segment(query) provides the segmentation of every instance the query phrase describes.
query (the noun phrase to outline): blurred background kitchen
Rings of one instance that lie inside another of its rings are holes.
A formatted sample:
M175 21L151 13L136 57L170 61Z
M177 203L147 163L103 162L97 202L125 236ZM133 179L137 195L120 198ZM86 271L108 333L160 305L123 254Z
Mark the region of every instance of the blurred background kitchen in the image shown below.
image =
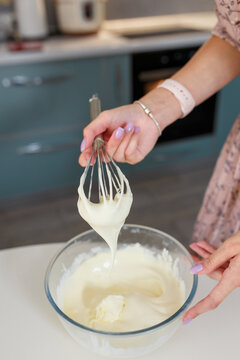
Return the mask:
M180 68L210 36L210 32L216 21L212 0L197 1L115 0L104 1L96 0L0 0L0 248L4 248L30 244L65 241L89 228L77 213L77 188L82 170L78 164L83 127L89 122L89 110L88 99L97 92L102 100L103 110L129 103L141 96ZM199 106L190 115L167 128L152 152L141 164L120 166L129 178L134 196L134 203L127 222L153 226L174 236L185 244L189 242L194 221L201 204L203 194L212 171L218 153L237 114L238 108L236 88L239 84L239 77L213 97Z

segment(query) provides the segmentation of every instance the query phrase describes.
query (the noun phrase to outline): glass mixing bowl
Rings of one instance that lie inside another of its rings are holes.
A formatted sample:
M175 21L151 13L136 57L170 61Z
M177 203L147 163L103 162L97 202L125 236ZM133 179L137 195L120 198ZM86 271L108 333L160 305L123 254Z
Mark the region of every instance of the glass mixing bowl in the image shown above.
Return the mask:
M64 272L71 267L74 260L78 255L83 253L91 255L92 249L99 247L104 250L109 247L95 231L91 230L78 235L69 241L55 256L50 263L47 270L45 280L45 289L48 300L58 315L63 325L69 334L81 345L89 350L93 351L99 355L122 358L141 356L146 354L158 348L168 340L176 331L181 324L181 318L183 313L192 301L196 291L197 285L197 276L190 273L190 267L194 265L190 254L181 243L169 235L158 230L149 227L137 225L124 225L120 233L118 241L118 248L131 244L139 243L143 246L156 252L161 252L165 247L174 259L179 258L179 276L184 281L185 287L185 301L181 308L169 318L162 322L150 327L136 331L116 333L112 332L106 332L89 328L75 321L67 316L61 309L58 304L58 290L60 282Z

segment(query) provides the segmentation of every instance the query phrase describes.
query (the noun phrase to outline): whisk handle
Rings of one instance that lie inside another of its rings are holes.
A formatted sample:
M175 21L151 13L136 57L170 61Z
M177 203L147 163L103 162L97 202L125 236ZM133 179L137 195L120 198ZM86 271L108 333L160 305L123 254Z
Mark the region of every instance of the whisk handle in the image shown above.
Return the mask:
M97 94L93 94L92 98L89 99L90 107L90 113L91 121L93 120L100 114L101 110L101 102Z
M91 121L93 120L100 114L101 110L101 102L97 94L93 94L92 98L89 99L90 107L90 113ZM104 144L104 140L103 140L101 135L96 138L95 139L93 143L93 147L95 151L99 151L103 146Z

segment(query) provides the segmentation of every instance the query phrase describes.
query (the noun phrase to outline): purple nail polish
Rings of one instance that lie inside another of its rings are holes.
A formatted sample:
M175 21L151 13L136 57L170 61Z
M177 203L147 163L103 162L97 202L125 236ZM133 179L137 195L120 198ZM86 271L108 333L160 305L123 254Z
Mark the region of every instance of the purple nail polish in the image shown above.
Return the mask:
M134 131L134 133L139 133L140 131L140 127L138 126L137 125Z
M120 139L123 135L124 133L124 129L120 127L116 130L115 137L116 139Z
M194 274L198 273L203 270L203 265L200 263L195 265L190 269L190 271L193 275Z
M190 318L188 319L181 324L186 325L192 321L192 319Z
M85 138L84 140L83 138L80 148L82 153L85 149L86 143L86 142Z
M126 125L125 129L126 133L130 132L133 128L134 126L135 125L131 122L130 122Z

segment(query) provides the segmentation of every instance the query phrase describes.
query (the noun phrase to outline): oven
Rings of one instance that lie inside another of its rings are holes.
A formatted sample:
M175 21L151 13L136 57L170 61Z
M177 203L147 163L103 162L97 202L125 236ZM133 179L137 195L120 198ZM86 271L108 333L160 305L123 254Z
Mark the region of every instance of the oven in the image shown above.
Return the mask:
M132 54L132 101L139 99L141 97L166 79L170 77L188 61L194 54L197 51L198 47L188 47L179 49ZM192 138L207 135L214 135L215 127L215 119L217 95L214 95L203 103L196 107L189 115L182 119L173 123L164 130L162 135L159 139L157 144L169 142L188 138Z

